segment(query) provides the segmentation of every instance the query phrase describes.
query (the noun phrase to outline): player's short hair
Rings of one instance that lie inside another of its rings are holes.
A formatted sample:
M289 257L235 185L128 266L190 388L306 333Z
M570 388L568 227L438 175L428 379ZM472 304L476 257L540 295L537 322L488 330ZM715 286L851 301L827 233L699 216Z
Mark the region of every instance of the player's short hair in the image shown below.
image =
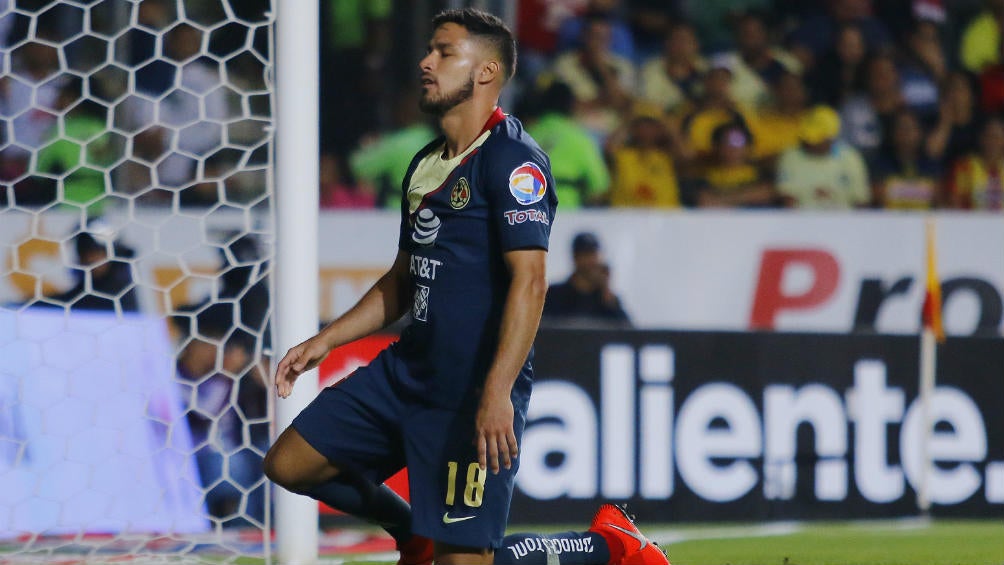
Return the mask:
M511 79L515 72L516 64L516 45L514 35L507 25L495 15L473 8L465 8L442 11L432 19L433 29L437 28L447 23L452 23L462 26L473 36L490 44L500 57L506 81Z

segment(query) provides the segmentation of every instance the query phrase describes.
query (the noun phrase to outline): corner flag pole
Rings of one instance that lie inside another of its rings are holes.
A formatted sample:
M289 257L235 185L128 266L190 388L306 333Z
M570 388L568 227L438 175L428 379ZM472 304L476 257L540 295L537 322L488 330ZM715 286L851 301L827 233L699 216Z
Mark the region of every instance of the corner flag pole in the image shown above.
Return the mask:
M937 344L945 340L942 318L941 290L937 269L935 222L933 216L927 216L925 224L925 298L923 308L923 327L921 333L919 395L921 406L922 434L920 451L921 463L920 478L917 493L917 505L922 514L927 515L930 509L930 444L933 434L933 426L931 404L936 382Z
M319 325L319 286L318 235L319 213L319 35L317 0L284 0L272 3L276 10L275 78L276 170L276 229L275 282L273 320L276 361L291 347L315 334ZM318 561L318 506L315 500L280 489L275 489L275 525L278 562L284 565L312 565ZM276 401L274 433L280 433L317 394L318 378L316 369L300 376L290 397Z

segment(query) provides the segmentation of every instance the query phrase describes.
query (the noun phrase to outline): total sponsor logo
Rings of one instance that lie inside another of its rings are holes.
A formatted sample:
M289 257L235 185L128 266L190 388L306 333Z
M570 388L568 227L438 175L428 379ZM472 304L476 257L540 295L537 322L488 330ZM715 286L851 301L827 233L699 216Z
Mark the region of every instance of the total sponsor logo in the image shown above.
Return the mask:
M510 226L524 223L528 221L533 222L538 222L546 225L550 224L547 212L534 209L526 210L509 210L504 212L504 216Z
M531 162L526 162L512 170L509 179L509 188L512 195L520 205L529 205L538 202L544 197L547 187L547 180L539 166Z
M988 461L988 436L981 410L965 391L949 386L936 386L927 406L919 398L908 403L903 389L887 385L887 366L882 360L862 359L854 363L853 384L843 394L826 384L809 382L797 387L785 384L767 385L762 392L762 411L749 393L729 382L710 382L697 388L674 409L674 349L661 343L643 346L612 344L601 349L599 407L585 390L570 381L552 380L535 384L522 444L517 485L528 496L539 499L569 498L668 499L681 484L704 500L719 503L736 501L761 486L765 500L789 500L795 498L797 481L796 444L800 427L811 427L816 458L811 496L820 501L845 501L851 486L868 502L880 504L901 500L908 484L916 491L925 483L931 503L951 506L981 495L989 504L1004 505L1004 461ZM888 441L898 426L898 441ZM553 454L563 455L555 466Z

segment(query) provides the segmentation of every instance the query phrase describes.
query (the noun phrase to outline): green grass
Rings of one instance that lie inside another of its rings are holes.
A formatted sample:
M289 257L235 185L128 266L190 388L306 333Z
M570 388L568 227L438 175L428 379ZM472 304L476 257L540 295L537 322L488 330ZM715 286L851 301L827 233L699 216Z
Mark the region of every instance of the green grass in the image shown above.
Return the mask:
M819 523L711 524L639 524L644 534L667 550L673 565L1004 565L1004 518L993 520L890 520L859 522ZM357 555L321 556L321 564L372 565L395 562L376 560L382 557L375 554ZM170 563L225 563L239 565L260 565L264 560L246 557L237 558L203 555L188 561L170 561ZM510 532L557 532L580 529L581 525L550 525L543 526L523 525L511 526ZM16 559L5 561L4 557L13 557L0 547L0 563L21 563ZM100 564L101 560L88 560L88 564Z
M692 525L640 524L643 532L666 549L673 565L1004 565L1004 519L998 520L932 521L906 520L827 523L779 523L760 525ZM578 525L512 526L510 532L552 532L574 530ZM375 565L382 563L366 556L346 557L345 565Z
M688 531L696 538L666 545L673 565L1004 565L1004 521L981 521L891 522L872 522L793 525L790 534L750 536L744 528L722 528L719 532L681 529L675 533L686 538ZM652 532L653 539L660 540L659 536L675 530L661 530Z

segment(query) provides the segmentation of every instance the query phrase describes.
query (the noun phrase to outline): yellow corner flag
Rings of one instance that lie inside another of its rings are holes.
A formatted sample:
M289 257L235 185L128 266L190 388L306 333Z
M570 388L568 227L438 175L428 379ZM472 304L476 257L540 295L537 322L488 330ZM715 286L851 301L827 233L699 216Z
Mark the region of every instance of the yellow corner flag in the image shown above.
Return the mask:
M942 317L942 310L941 289L937 271L937 264L935 227L933 218L928 218L925 225L926 239L926 274L925 297L923 307L923 320L924 328L929 328L939 342L944 342L945 338Z

